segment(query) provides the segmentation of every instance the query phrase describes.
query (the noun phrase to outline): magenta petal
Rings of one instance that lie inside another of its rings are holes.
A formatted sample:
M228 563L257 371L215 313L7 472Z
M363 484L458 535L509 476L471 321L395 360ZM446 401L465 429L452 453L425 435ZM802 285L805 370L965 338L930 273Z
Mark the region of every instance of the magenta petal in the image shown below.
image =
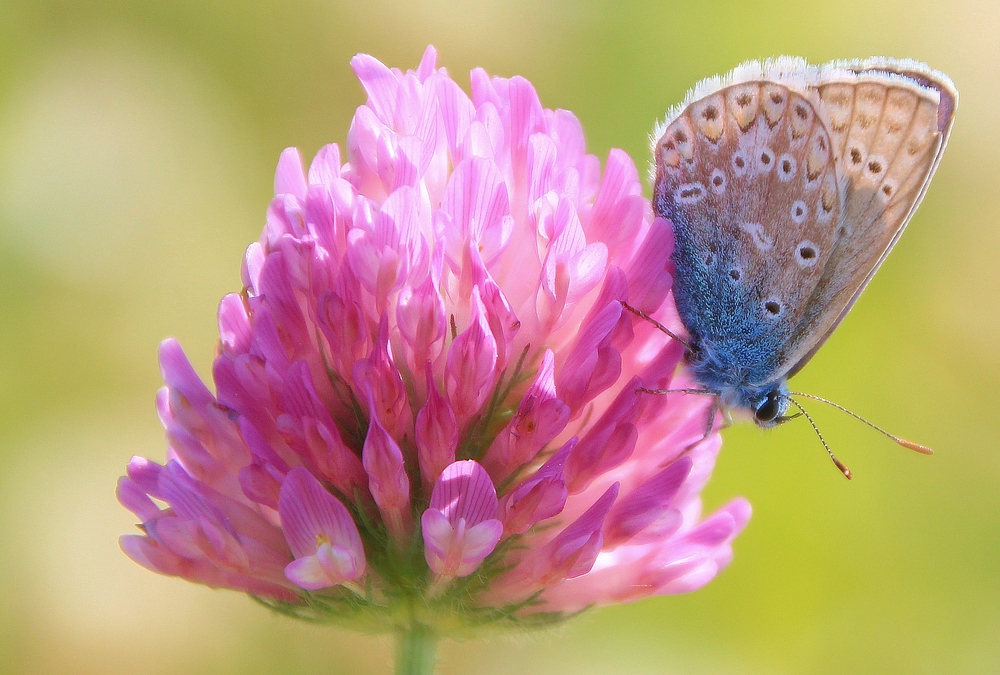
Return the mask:
M611 546L627 541L667 514L674 497L691 471L692 463L690 457L683 457L667 467L617 501L613 510L609 515L605 533L606 545ZM668 536L673 533L661 528L655 533L659 536ZM679 518L671 521L674 528L681 526Z
M179 344L174 338L167 338L161 344L159 350L159 358L161 370L164 381L169 388L182 392L188 404L195 407L201 406L214 402L214 397L194 370Z
M556 536L556 537L547 547L550 552L552 568L564 572L565 577L569 578L585 573L592 566L601 545L600 532L606 517L618 494L619 484L615 483L580 517Z
M562 476L565 460L578 440L574 437L561 448L532 476L521 483L515 490L504 497L498 509L499 516L508 534L524 534L536 523L559 514L564 507L568 496L568 491Z
M452 343L448 351L446 378L448 399L459 421L464 422L482 406L491 392L496 374L495 367L498 356L496 344L485 317L485 309L481 301L478 288L473 288L472 307L473 311L470 324Z
M429 488L434 485L443 470L454 461L459 434L458 424L455 415L447 401L439 392L434 381L432 368L429 362L426 366L427 399L424 406L417 415L415 422L415 434L421 475L425 486Z
M501 537L503 530L501 523L494 519L485 520L471 527L462 518L453 526L446 515L434 508L428 508L421 517L421 525L425 546L425 557L429 567L436 575L446 577L465 577L472 573L495 548Z
M408 536L411 524L410 487L402 453L398 445L379 422L377 417L371 417L362 453L362 459L365 470L369 477L369 487L372 495L382 514L391 537L400 545Z
M117 495L118 501L138 517L141 522L147 522L160 515L160 510L148 496L146 492L130 479L123 476L118 480Z
M506 428L498 434L484 457L484 462L493 476L499 480L505 479L514 471L534 458L538 452L561 432L569 419L570 410L556 395L554 377L554 357L550 350L545 351L534 382L523 397L516 413Z
M318 547L318 542L324 538L331 544L348 550L360 563L359 576L364 570L364 553L359 533L347 509L332 495L304 468L298 466L286 476L281 488L278 504L285 536L292 551L296 558L314 555Z
M621 357L615 341L616 335L621 329L622 307L617 301L609 301L601 307L596 306L581 328L576 341L568 355L563 356L557 385L562 398L575 413L586 403L617 381L621 372Z
M498 502L495 489L486 471L476 461L466 460L453 463L443 471L433 490L429 507L420 518L425 545L425 556L432 571L441 576L466 576L476 569L480 563L496 547L504 529L496 518Z

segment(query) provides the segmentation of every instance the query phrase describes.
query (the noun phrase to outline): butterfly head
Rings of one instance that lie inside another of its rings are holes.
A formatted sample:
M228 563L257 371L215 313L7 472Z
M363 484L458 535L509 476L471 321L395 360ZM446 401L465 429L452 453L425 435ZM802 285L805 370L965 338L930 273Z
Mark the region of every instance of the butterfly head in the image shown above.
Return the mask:
M782 381L758 398L750 402L754 421L757 425L763 428L768 428L776 426L787 420L786 413L788 409L790 400L786 383Z

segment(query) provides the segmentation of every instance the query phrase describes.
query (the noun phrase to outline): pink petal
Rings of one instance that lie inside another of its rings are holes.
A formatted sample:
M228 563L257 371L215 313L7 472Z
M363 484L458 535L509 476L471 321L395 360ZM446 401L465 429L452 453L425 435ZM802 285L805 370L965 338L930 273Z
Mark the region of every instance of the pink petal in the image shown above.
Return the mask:
M313 185L330 185L335 179L340 178L341 167L340 150L336 143L323 146L316 154L310 166L308 173L308 184Z
M369 416L377 416L381 425L395 438L402 438L412 428L412 416L405 386L400 373L395 364L389 345L389 323L387 314L382 314L377 335L370 357L356 361L352 370L352 379L357 391L367 393L364 399L368 405Z
M323 536L333 545L347 550L361 562L359 575L364 567L364 554L359 533L347 509L332 495L304 468L298 467L289 472L282 485L278 505L285 536L294 555L298 558L315 554L318 548L317 539Z
M668 518L668 522L661 522L654 535L661 538L669 537L681 524L680 513L673 511L678 517L669 516L671 502L690 472L692 463L689 457L683 457L662 470L618 500L608 518L605 531L605 547L610 548L625 542L663 518Z
M500 431L484 457L484 462L491 474L499 480L505 479L516 469L532 460L539 451L562 431L568 421L570 412L568 407L556 397L554 377L554 357L550 350L545 351L534 382L522 399L517 411L505 430Z
M399 85L398 76L376 59L366 54L359 54L351 59L351 65L354 71L368 95L368 105L376 114L382 123L391 126L393 122L393 111L395 106L396 94Z
M478 289L474 287L472 301L472 314L469 326L452 343L448 352L446 372L446 386L449 402L461 424L479 410L490 394L496 377L497 347L485 317L485 311Z
M623 463L633 452L637 439L636 421L641 408L641 398L635 390L639 383L637 379L624 386L618 396L601 417L592 425L590 430L580 441L567 460L565 471L566 480L571 494L582 491L595 477Z
M654 313L664 301L672 286L673 265L671 258L673 247L673 233L669 222L658 217L652 224L639 252L628 270L629 288L628 299L633 306L647 313Z
M297 148L289 147L282 152L278 162L274 180L274 192L276 196L287 194L292 195L300 201L304 201L307 189L306 179L304 174L301 156Z
M502 500L498 509L499 516L508 534L524 534L536 523L559 514L565 505L568 495L568 491L562 477L565 460L578 440L574 437L561 448L532 476L521 482L515 490L507 494Z
M466 564L474 562L476 566L494 550L499 541L503 531L503 525L496 519L487 519L467 529L465 544L462 559ZM466 572L460 572L457 576L466 576L473 570L471 569Z
M440 394L434 381L432 369L429 362L426 366L427 396L426 403L417 415L415 423L415 436L422 479L426 488L433 486L444 469L455 460L459 432L457 420L447 400Z
M411 370L418 370L425 362L434 362L443 350L446 327L445 305L432 276L428 275L418 287L404 286L400 291L397 302L396 320L399 331L408 349L408 360Z
M460 519L464 519L469 527L473 527L485 520L496 518L498 502L495 488L487 472L474 460L465 460L452 463L441 474L436 483L431 496L430 508L440 510L454 527Z
M369 478L370 491L384 518L390 534L397 543L404 541L411 524L410 497L410 487L402 454L399 447L375 416L371 417L362 453L362 461Z

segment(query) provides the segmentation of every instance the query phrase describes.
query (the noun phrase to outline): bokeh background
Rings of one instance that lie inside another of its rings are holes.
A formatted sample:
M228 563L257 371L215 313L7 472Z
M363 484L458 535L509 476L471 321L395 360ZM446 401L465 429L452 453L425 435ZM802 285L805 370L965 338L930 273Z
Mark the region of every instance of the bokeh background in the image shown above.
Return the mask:
M163 459L164 445L152 402L160 381L154 353L163 336L177 335L200 372L207 375L216 338L215 303L238 286L241 251L260 234L278 153L293 144L308 156L328 141L343 143L353 109L365 99L347 64L361 50L393 66L414 67L428 42L464 87L471 67L532 79L545 106L571 109L582 119L592 153L623 147L644 168L652 123L696 81L749 59L790 52L817 61L876 54L919 58L952 75L962 96L951 146L912 226L852 314L794 385L833 398L895 431L938 449L932 458L910 454L836 411L812 406L825 434L857 476L850 484L837 473L805 423L764 434L751 426L731 429L706 498L713 507L736 493L748 496L756 509L729 569L700 593L592 611L564 628L534 636L444 644L441 673L1000 673L1000 355L1000 75L1000 5L990 0L840 0L828 3L607 0L579 3L526 0L433 1L225 0L0 0L0 671L15 673L390 673L389 641L314 627L269 614L246 597L147 573L120 554L116 540L134 521L114 500L114 483L133 453Z

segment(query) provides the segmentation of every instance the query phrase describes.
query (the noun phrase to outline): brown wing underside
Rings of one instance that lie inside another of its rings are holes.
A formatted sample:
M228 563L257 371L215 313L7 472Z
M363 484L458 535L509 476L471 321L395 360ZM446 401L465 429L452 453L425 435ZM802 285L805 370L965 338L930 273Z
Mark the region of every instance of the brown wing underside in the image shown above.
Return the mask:
M821 83L818 87L821 114L828 120L844 197L844 210L838 230L837 243L792 340L783 359L790 365L789 376L800 370L844 318L900 236L924 194L941 155L953 118L956 100L950 86L924 77L923 81L860 75L856 81Z
M679 246L688 252L683 272L679 268L675 291L684 321L713 343L746 341L745 350L756 361L745 365L768 379L794 374L814 353L844 317L900 235L924 193L946 142L957 100L950 83L937 81L932 71L895 69L896 62L880 61L876 64L843 65L809 79L794 75L731 84L697 98L667 125L656 146L656 210L672 220Z

